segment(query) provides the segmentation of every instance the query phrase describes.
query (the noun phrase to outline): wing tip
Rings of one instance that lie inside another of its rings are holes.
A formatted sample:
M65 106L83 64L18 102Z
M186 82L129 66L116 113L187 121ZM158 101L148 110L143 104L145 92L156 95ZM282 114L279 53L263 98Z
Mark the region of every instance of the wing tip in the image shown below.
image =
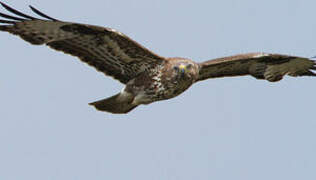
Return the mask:
M37 9L31 5L29 5L29 7L33 12L42 17L53 21L60 21L47 15Z
M16 24L16 21L14 21L4 20L0 19L0 23L5 24ZM0 26L0 27L4 27L5 26Z
M316 76L316 71L315 73L316 69L316 60L312 60L316 58L316 56L315 56L311 58L311 60L313 63L313 64L309 71L309 73L310 71L309 76Z
M31 20L39 20L39 19L25 14L15 9L0 1L0 5L9 12L10 12L18 16L18 17L13 16L2 13L0 13L0 17L6 18L4 19L0 19L0 23L10 24L14 24L18 22L21 22ZM40 11L34 7L30 5L29 4L29 8L36 14L42 17L48 19L46 20L56 21L60 21L47 15ZM13 20L15 21L10 21Z
M0 0L0 4L3 6L8 6L6 4L1 1Z
M309 59L313 62L313 63L312 67L309 69L313 70L316 70L316 60L313 59L316 59L316 56L313 57Z
M8 11L14 14L25 18L31 20L36 20L37 18L27 15L13 8L2 2L0 2L1 5Z

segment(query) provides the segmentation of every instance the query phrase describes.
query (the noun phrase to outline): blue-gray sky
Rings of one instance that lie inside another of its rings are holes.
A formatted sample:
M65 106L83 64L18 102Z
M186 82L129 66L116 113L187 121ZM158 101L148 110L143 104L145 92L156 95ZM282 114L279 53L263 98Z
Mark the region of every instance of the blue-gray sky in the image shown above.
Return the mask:
M196 84L183 94L173 99L139 107L127 115L114 115L97 111L86 103L110 96L120 91L123 85L111 78L107 77L73 57L52 50L44 46L32 46L18 38L6 33L0 33L0 45L1 49L0 72L0 179L7 180L31 179L36 180L84 180L88 179L133 180L172 180L176 179L187 180L195 179L204 180L214 179L221 180L250 180L283 179L294 180L298 179L311 180L316 178L316 130L315 106L316 78L287 78L277 83L271 83L248 77L213 79ZM311 57L316 55L316 0L214 0L210 1L164 0L139 0L127 1L115 0L91 1L59 0L50 1L30 0L6 0L5 2L18 9L30 13L27 5L31 4L51 16L63 20L106 26L119 30L160 55L170 57L176 56L187 57L199 62L213 58L241 53L261 51Z

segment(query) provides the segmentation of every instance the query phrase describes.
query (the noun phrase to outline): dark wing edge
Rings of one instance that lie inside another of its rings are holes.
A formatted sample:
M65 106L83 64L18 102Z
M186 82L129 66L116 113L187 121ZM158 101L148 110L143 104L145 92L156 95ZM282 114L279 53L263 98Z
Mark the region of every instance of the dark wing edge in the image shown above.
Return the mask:
M248 53L246 54L242 54L210 60L205 62L199 63L200 68L198 81L204 80L210 78L230 77L237 76L241 76L250 75L258 79L263 79L267 80L271 82L276 82L281 80L285 74L293 77L302 76L316 76L315 69L316 71L316 61L311 58L307 58L292 56L278 54L260 53Z
M28 20L39 20L39 19L25 14L19 11L14 9L6 4L2 2L0 2L1 5L8 11L20 17L16 17L1 13L0 14L1 17L6 18L12 20L17 20L15 21L0 20L1 23L14 24L16 23L16 21L22 22ZM29 6L32 11L38 15L46 19L54 21L60 21L47 15L32 6Z
M37 29L31 29L34 24L38 25L40 23L63 23L63 22L49 16L40 11L32 6L29 6L32 11L44 19L40 19L23 13L15 9L0 1L0 5L9 12L13 14L14 15L5 14L0 12L0 18L3 17L0 20L0 31L5 31L15 35L19 36L26 41L34 45L41 45L47 43L48 39L46 38L45 40L43 32L41 35L37 34L34 32L27 32L26 29L31 30L35 31Z
M1 5L9 12L17 16L0 13L0 17L4 18L0 20L0 31L5 31L19 36L26 41L34 45L40 45L45 44L54 49L77 57L84 62L94 67L99 71L118 80L124 84L142 72L151 68L164 61L164 57L159 56L136 42L125 35L113 29L90 25L60 21L45 14L32 6L29 6L32 11L44 19L40 19L25 14L8 6L4 3L0 2Z

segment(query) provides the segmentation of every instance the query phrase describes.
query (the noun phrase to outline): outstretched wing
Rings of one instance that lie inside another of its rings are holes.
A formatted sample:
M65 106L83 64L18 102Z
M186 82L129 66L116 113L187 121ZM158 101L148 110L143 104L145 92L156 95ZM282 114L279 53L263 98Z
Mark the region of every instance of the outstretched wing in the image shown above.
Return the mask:
M237 76L250 75L258 79L265 79L271 82L275 82L281 80L284 75L297 76L316 76L316 74L311 70L316 70L316 61L306 58L291 56L277 54L259 53L249 53L247 54L242 54L228 57L220 58L204 62L199 64L200 66L199 76L198 80L202 80L210 78L214 78L230 76Z
M113 77L123 83L126 83L142 72L151 68L163 62L164 58L153 53L125 35L113 29L89 25L60 21L48 16L31 6L30 5L31 10L47 20L42 20L22 13L12 8L5 4L0 2L5 9L20 17L11 16L6 14L0 13L1 17L6 18L6 20L0 20L1 23L6 25L0 25L0 31L5 31L19 36L25 40L35 45L40 45L45 44L52 48L78 57L83 61L94 67L105 74Z

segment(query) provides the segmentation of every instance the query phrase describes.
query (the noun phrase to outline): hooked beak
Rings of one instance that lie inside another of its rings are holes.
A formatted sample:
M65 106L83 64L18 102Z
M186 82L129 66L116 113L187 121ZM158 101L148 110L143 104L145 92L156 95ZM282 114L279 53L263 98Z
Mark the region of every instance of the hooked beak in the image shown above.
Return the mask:
M186 70L186 66L182 64L179 66L179 70L181 74L181 78L183 78L185 74Z
M182 64L179 66L179 69L182 74L183 73L186 71L186 66Z

